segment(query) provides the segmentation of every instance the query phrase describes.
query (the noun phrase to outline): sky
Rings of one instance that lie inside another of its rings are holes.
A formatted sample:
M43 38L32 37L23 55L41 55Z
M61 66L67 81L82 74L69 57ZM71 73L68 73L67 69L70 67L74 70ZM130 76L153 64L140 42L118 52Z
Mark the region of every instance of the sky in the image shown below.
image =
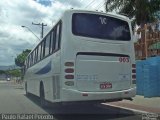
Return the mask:
M44 27L44 35L48 32L66 9L76 8L92 10L101 10L105 11L104 8L104 4L105 0L0 0L0 66L4 66L13 65L15 57L19 54L22 53L23 50L27 49L31 49L40 41L36 38L39 37L40 39L41 27L36 25L32 25L32 22L37 23L43 23L48 25ZM24 28L20 26L25 26L28 28Z

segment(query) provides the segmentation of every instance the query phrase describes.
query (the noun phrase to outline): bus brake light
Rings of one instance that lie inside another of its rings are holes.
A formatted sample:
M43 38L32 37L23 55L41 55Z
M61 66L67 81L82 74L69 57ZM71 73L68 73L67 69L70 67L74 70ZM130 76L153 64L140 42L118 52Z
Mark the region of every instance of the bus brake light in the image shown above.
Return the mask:
M74 69L72 68L69 68L65 69L65 72L68 73L73 73L74 71Z
M136 73L136 69L132 69L132 73Z
M134 73L132 76L132 79L136 79L136 75Z
M132 68L136 68L136 64L132 64Z
M65 62L65 66L71 67L75 65L74 64L73 62Z
M65 78L68 79L74 79L74 75L65 75Z

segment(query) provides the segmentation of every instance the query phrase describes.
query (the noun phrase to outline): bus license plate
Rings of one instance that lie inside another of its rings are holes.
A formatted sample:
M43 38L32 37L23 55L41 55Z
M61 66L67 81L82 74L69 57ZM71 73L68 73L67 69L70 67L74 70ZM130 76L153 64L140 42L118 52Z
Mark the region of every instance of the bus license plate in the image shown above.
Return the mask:
M100 89L107 89L112 88L112 83L104 83L100 84Z

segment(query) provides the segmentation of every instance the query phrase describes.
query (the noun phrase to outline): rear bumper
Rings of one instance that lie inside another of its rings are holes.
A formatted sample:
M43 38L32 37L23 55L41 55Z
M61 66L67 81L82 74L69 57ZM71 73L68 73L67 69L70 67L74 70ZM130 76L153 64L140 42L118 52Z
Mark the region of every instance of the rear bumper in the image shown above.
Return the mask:
M136 95L136 87L126 90L113 92L84 92L72 89L62 89L62 102L67 102L82 101L98 100L105 100L103 101L118 99L132 98L133 97ZM84 96L82 95L85 94Z

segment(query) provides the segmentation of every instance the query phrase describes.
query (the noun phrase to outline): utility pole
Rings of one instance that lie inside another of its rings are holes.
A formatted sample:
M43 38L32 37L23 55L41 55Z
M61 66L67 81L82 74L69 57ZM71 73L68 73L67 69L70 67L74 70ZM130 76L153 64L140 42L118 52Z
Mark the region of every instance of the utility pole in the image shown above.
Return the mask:
M44 26L47 26L47 24L41 23L36 24L38 23L34 23L32 22L33 25L41 25L42 30L41 31L41 38L43 38L43 32Z

